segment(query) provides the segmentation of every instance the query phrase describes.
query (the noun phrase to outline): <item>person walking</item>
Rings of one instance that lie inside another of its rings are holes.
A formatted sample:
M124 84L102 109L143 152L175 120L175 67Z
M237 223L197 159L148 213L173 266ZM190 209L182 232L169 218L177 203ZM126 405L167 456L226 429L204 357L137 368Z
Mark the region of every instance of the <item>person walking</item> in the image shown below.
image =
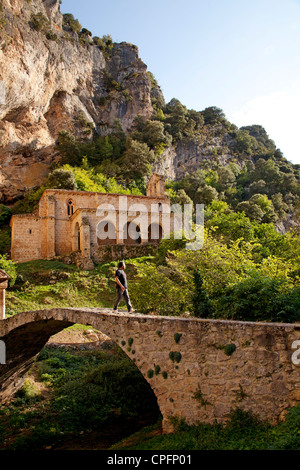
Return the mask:
M120 261L118 264L118 268L115 275L117 294L116 301L114 306L113 313L117 313L118 311L118 306L122 299L123 296L129 313L134 313L135 311L132 307L128 291L127 280L126 273L125 272L126 266L124 261Z

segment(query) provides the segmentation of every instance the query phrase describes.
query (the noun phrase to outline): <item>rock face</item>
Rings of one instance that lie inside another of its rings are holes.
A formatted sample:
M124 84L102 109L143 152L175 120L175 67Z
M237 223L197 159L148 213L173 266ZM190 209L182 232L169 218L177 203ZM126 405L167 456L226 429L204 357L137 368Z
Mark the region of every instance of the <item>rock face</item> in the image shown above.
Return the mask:
M60 158L55 146L60 131L67 131L78 139L87 140L96 135L106 135L111 131L117 118L120 122L124 132L128 133L135 118L139 115L149 119L165 106L164 97L154 78L140 58L136 46L123 42L118 44L91 37L91 33L79 25L72 15L67 16L60 13L59 0L0 0L0 202L10 206L29 189L41 185L48 173L50 165ZM188 128L182 138L173 138L173 145L169 143L153 170L162 173L170 180L180 179L187 173L191 173L200 168L209 168L216 164L226 165L232 162L241 168L250 157L238 154L234 127L206 117L205 123L199 132L194 133ZM261 138L268 154L270 142L265 145L268 136L255 129L258 139L256 143L259 148ZM166 122L170 129L176 120L173 116L170 123Z
M209 131L203 130L202 135L196 138L185 139L172 146L164 150L163 157L157 166L156 170L164 173L168 179L173 180L173 179L180 180L187 173L191 173L204 166L208 163L210 167L213 162L226 166L229 163L234 162L240 167L243 163L237 159L231 147L235 140L219 126L206 126Z
M152 113L151 94L160 92L151 88L151 81L145 64L139 59L137 47L126 43L112 44L110 50L101 50L92 40L89 34L82 39L71 28L63 27L63 17L59 8L59 0L1 0L0 5L0 191L0 200L6 203L12 202L27 189L40 184L48 170L49 166L57 157L54 150L54 144L60 131L65 130L79 137L88 137L94 131L104 135L116 119L120 119L124 132L128 130L134 119L139 114L149 118Z

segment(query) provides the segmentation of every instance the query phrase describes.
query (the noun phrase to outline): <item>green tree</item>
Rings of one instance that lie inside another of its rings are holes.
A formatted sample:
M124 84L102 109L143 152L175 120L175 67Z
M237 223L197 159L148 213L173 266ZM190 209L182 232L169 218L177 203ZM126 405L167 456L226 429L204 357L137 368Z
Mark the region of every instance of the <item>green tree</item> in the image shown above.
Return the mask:
M142 116L138 116L135 120L135 131L130 136L135 140L146 143L150 149L155 150L157 154L157 149L164 148L168 141L167 137L164 132L164 125L162 122L155 120L145 120Z
M176 141L182 140L184 134L184 130L187 123L187 111L186 107L181 104L179 100L173 98L166 106L164 110L166 116L165 123L165 129L173 138Z
M203 279L199 268L194 271L193 275L194 287L194 294L192 295L193 315L197 317L205 318L210 316L212 312L212 308L207 292L203 288Z
M258 144L261 144L262 148L263 146L267 152L269 152L274 153L276 149L275 143L270 139L267 133L263 127L259 125L252 125L250 126L244 126L240 128L241 131L245 131L249 133L250 136L254 137Z
M223 123L225 119L225 115L222 109L218 108L219 107L211 106L213 107L208 107L203 110L202 113L204 120L205 124L212 124Z
M217 188L219 191L223 191L234 184L236 180L235 174L233 172L228 166L221 166L217 168L218 179Z
M191 307L190 297L190 289L186 288L187 284L182 278L180 273L166 265L158 266L154 264L144 263L141 266L139 263L137 278L131 284L131 296L136 307L140 311L144 313L154 312L161 315L181 315ZM145 289L145 283L147 283L147 289Z
M80 165L81 163L82 157L78 143L73 135L66 131L61 131L58 136L57 142L56 143L56 147L62 157L62 163L66 163L72 165Z
M252 156L258 149L258 144L255 138L250 135L248 131L244 130L239 130L236 134L234 147L234 151L240 154L244 154L248 156Z
M8 207L2 204L0 204L0 227L2 227L8 224L10 220L12 213L11 209Z
M100 136L102 137L98 137L95 143L95 154L93 155L89 154L89 160L93 161L92 160L94 156L94 163L99 163L100 161L108 159L108 160L113 158L114 148L110 141L110 136Z
M255 234L255 228L250 219L242 212L238 213L231 211L226 213L216 213L212 215L210 219L206 221L206 226L210 233L214 234L219 238L223 238L225 243L229 243L233 240L244 239L242 240L249 241L254 240Z
M236 207L237 212L244 212L251 220L264 223L275 222L277 218L272 201L264 194L255 194L248 200L250 201L246 201L239 203Z
M203 113L192 109L187 111L187 115L186 120L187 118L187 124L185 130L186 135L189 136L194 136L200 134L202 131L204 123L204 120Z
M223 295L218 299L218 313L224 318L237 320L264 321L278 321L291 322L299 320L300 293L300 289L289 289L285 279L278 277L270 277L260 273L256 270L252 270L247 277L234 285L226 288Z
M206 184L202 186L200 186L197 190L197 192L194 199L195 204L202 204L209 205L214 199L218 199L218 193L216 189Z
M115 119L114 123L112 127L111 132L109 135L109 141L113 148L113 159L116 160L122 156L125 150L126 146L126 135L123 130L122 125L119 119Z
M2 226L0 232L0 254L5 255L10 255L11 245L11 230L9 226Z
M198 189L203 187L205 184L205 179L206 175L204 171L199 169L194 172L190 174L186 174L182 180L181 181L181 185L182 189L184 189L187 195L195 202L196 200Z
M152 169L152 164L156 161L156 157L154 151L149 148L145 143L136 141L130 138L128 138L125 152L123 157L120 161L120 168L121 170L120 175L127 181L138 179L142 178L150 174Z
M184 206L184 204L189 204L193 205L193 201L191 199L186 193L184 189L180 189L176 191L171 199L171 203L174 204L179 204L182 206Z
M273 222L277 219L273 204L271 200L265 195L259 194L255 194L250 198L249 203L255 205L256 205L262 209L263 215L262 222L264 223Z
M272 194L277 192L282 183L282 178L283 174L280 173L278 166L273 159L263 160L265 159L260 158L256 163L254 172L253 177L256 181L263 180L267 182L268 194Z
M249 191L249 193L252 197L252 195L257 193L262 194L267 194L268 192L267 185L265 181L261 179L262 180L254 181L254 182L250 184Z
M277 193L273 195L272 195L271 199L273 204L274 209L276 213L280 219L284 219L289 210L289 208L287 204L283 201L283 197L281 193Z

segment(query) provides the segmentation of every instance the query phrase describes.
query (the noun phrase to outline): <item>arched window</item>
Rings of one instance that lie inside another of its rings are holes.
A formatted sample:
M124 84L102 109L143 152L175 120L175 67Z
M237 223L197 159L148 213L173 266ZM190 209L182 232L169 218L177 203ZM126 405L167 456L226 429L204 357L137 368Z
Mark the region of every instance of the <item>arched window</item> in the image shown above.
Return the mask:
M74 211L74 205L72 200L69 200L67 204L67 212L69 217L73 215Z

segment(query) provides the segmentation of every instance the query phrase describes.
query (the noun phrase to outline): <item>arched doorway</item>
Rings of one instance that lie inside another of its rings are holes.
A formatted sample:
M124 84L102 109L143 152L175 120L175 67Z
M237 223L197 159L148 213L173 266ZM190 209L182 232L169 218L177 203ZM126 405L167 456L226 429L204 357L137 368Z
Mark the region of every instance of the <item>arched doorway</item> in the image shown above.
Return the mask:
M124 243L127 244L132 245L137 244L141 244L142 241L141 236L141 232L140 228L136 223L132 222L127 222L124 227L123 235Z
M151 243L157 243L162 239L163 235L163 231L162 227L158 224L157 223L153 223L149 225L148 230L148 241Z
M73 238L73 250L76 251L80 251L81 249L81 244L80 227L78 221L75 225L74 233Z
M100 222L97 226L97 244L100 245L114 245L116 242L116 229L113 223L105 220Z

